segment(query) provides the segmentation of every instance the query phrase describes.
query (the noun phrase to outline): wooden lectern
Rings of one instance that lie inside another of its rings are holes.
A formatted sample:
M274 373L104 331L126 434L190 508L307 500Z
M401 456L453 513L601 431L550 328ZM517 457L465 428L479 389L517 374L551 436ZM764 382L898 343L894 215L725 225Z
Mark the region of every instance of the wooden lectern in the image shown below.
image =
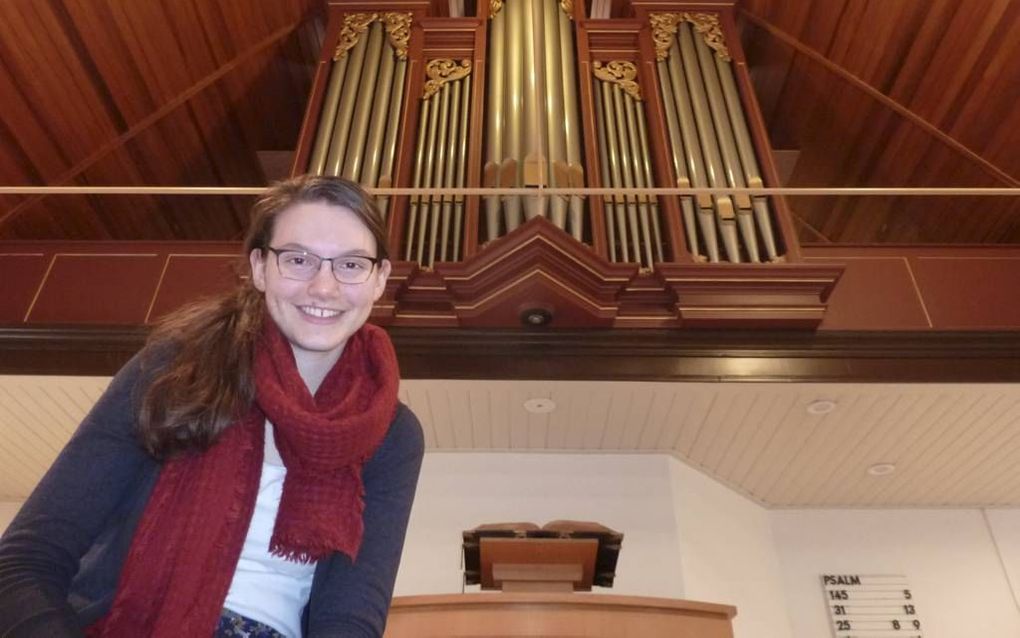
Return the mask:
M483 590L499 590L507 592L557 592L590 591L593 584L611 587L623 535L596 523L569 521L554 521L541 528L531 523L513 523L480 526L464 532L465 584L480 584Z

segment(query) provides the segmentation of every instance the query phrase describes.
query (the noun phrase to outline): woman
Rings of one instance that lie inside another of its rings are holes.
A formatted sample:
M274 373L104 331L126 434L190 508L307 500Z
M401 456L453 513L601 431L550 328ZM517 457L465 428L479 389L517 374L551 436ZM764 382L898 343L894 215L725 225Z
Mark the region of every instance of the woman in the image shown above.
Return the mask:
M231 294L183 309L156 328L147 347L121 370L0 540L0 636L378 636L382 634L423 452L422 431L414 415L397 401L398 369L386 332L365 323L390 273L382 221L370 200L355 184L336 178L300 177L273 186L256 205L244 248L252 275Z

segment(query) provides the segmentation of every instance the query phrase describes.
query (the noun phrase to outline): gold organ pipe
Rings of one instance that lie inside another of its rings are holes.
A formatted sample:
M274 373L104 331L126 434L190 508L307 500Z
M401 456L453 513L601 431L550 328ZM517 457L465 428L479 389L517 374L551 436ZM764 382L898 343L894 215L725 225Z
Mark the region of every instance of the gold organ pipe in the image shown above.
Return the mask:
M639 156L641 160L641 167L644 177L644 184L649 187L655 186L651 167L646 118L642 103L637 101L635 105L637 118L639 147ZM647 195L651 217L651 224L655 257L658 262L664 261L662 246L663 245L659 217L658 199Z
M619 142L620 165L622 181L625 188L631 188L635 186L632 174L633 164L632 151L627 129L626 112L622 91L618 84L612 83L611 89L615 112L616 126ZM631 195L624 197L626 204L626 215L628 230L628 237L630 241L634 261L641 263L642 252L640 245L640 236L638 226L638 210L635 196Z
M716 68L721 79L723 93L736 138L737 146L749 187L762 187L763 183L746 120L733 75L734 71L732 64L715 56ZM766 197L756 196L751 199L756 219L770 261L776 261L778 254L767 201Z
M428 99L433 103L430 114L428 138L425 155L425 162L422 179L424 188L430 188L432 184L433 169L435 157L436 139L440 109L439 99L435 95ZM431 215L431 205L433 197L429 197L421 202L419 219L417 243L417 259L420 263L425 264L425 258L424 254L427 225Z
M610 172L612 179L612 187L621 187L623 183L621 172L621 162L618 145L619 145L616 127L616 115L611 88L608 82L600 82L601 86L604 111L604 120L606 124L606 138L609 149L609 158ZM614 196L614 215L617 227L617 238L620 250L620 261L625 262L630 262L627 237L626 214L624 202L621 196Z
M697 188L708 186L704 162L691 104L691 100L685 79L682 74L680 59L681 54L679 44L676 40L671 46L667 61L670 83L676 107L679 127L683 141L684 154L690 183ZM696 198L698 206L697 216L709 261L715 263L720 261L715 216L711 197L702 195Z
M435 141L436 155L434 169L433 184L441 188L445 186L443 182L445 173L450 100L451 82L445 82L442 87L439 97L439 112L438 129ZM442 204L446 197L433 197L431 201L427 264L430 268L434 264Z
M677 117L677 106L673 91L668 67L665 60L658 60L657 66L661 94L664 106L670 142L670 155L677 180L677 186L684 187L690 187L686 164L680 155L684 152ZM686 237L689 250L697 261L701 256L698 246L698 239L694 207L690 196L680 198L681 207Z
M536 43L544 41L541 19L535 20L535 3L543 0L518 0L522 6L522 37L521 42L524 54L524 127L525 149L522 168L523 186L547 186L547 159L544 152L541 104L541 82L539 76L544 70L537 56L541 51ZM525 197L525 214L528 219L545 215L545 197Z
M635 111L635 100L621 91L621 97L624 104L631 159L631 167L634 187L643 188L649 185L645 183L641 153L642 142L639 137ZM650 269L653 262L651 233L649 215L648 196L642 195L637 198L639 211L638 220L641 233L639 244L643 247L644 265Z
M595 109L596 126L602 183L604 187L613 185L609 164L608 154L609 152L606 140L606 126L604 110L602 106L601 91L602 81L596 78L594 82L595 95L593 100ZM617 261L617 256L613 207L612 200L609 196L603 196L603 203L605 222L609 252L609 259L612 263Z
M344 80L344 86L348 89L342 92L329 147L324 174L336 176L340 175L354 111L358 93L355 89L359 84L363 68L367 44L367 38L362 34L357 43L348 53L349 60Z
M386 126L388 118L383 116L389 114L389 102L391 98L393 77L395 66L395 53L388 42L384 42L381 50L382 65L376 81L371 112L373 116L369 127L364 151L366 158L360 174L360 183L371 186L377 185L384 145L383 139L386 132Z
M426 140L430 118L430 100L423 100L419 118L419 129L417 137L414 175L412 184L415 189L423 186L422 181L425 158ZM422 196L411 196L409 214L405 237L405 261L412 261L412 247L414 243L414 233L419 209L421 205Z
M729 184L738 188L745 188L746 184L730 121L726 109L717 71L713 61L716 56L709 48L702 38L695 38L695 46L705 85L710 110L722 156L724 173ZM747 255L751 262L758 263L760 260L754 223L751 213L751 200L745 195L736 195L735 199L738 211L736 219Z
M400 116L402 111L403 97L407 63L405 59L398 59L396 64L392 86L392 94L389 105L383 154L381 162L381 174L378 180L378 187L387 188L394 186L393 168L395 160ZM389 196L381 196L380 200L380 211L385 221L388 214Z
M330 76L312 151L307 169L310 174L321 175L325 168L330 141L335 123L347 66L350 56L346 54L338 60L332 62Z
M565 133L563 125L564 116L562 64L560 57L560 30L558 26L560 11L558 3L547 0L541 0L544 9L543 20L544 47L546 138L549 146L550 178L548 182L551 186L569 187L570 183ZM567 230L567 196L552 196L550 220L559 228Z
M688 23L682 23L679 28L682 57L687 61L683 66L691 90L692 104L699 137L704 155L706 171L709 183L712 187L723 187L727 186L723 171L722 161L713 130L713 126L704 90L704 81L701 75L699 66L695 62L697 58L693 37ZM740 263L739 246L737 242L735 223L735 212L731 198L725 194L716 198L717 222L721 231L728 260L733 263Z
M489 79L487 90L487 99L486 162L483 174L484 184L489 187L497 187L503 185L500 181L500 169L502 161L502 143L506 125L506 118L504 92L504 82L506 70L505 55L506 40L505 35L507 10L501 10L490 20ZM499 236L500 196L489 196L485 198L486 216L486 237L490 242Z
M559 57L562 65L563 105L565 116L563 120L564 135L566 143L568 170L570 174L570 186L576 188L584 188L584 171L582 163L581 141L582 137L576 83L577 74L572 22L568 16L558 12L558 20L560 51ZM570 199L570 227L572 236L579 241L583 240L584 217L583 213L584 199L573 195Z
M460 124L458 138L460 142L457 158L457 166L456 187L463 187L465 183L465 176L467 160L467 140L469 136L469 124L471 97L471 74L463 78L463 83ZM464 200L462 196L456 196L454 213L453 250L452 259L457 262L460 258L460 249L462 238L462 232Z
M365 58L365 67L362 72L357 92L358 98L344 160L343 177L357 182L364 158L365 142L368 132L368 122L373 110L373 92L380 69L380 56L383 52L383 25L377 21L371 25Z
M506 13L507 29L507 45L506 55L509 65L508 83L510 88L506 132L502 149L503 155L500 171L500 186L521 186L518 162L517 158L523 157L522 148L524 108L522 87L524 82L523 53L521 49L523 41L522 4L525 0L508 0L501 13ZM520 196L509 196L504 199L505 224L507 232L517 228L523 220Z
M447 137L447 157L445 163L445 174L443 180L443 187L455 187L454 181L456 173L456 159L458 148L458 140L460 119L459 114L461 99L462 80L452 82L450 103L449 130ZM440 236L440 260L445 262L448 258L448 248L453 212L453 198L445 195L442 199L442 218Z

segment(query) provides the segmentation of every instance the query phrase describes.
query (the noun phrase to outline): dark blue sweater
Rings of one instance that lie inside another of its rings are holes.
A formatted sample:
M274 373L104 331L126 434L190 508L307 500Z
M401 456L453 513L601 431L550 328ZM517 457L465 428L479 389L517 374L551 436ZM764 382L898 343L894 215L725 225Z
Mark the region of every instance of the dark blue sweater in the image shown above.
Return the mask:
M107 613L136 527L160 472L160 464L144 451L135 434L138 400L142 395L141 356L136 356L119 372L0 539L0 638L82 636L84 628ZM364 538L356 563L339 553L318 562L303 619L304 636L382 636L424 449L422 430L416 418L406 406L400 405L387 436L362 471L365 487Z

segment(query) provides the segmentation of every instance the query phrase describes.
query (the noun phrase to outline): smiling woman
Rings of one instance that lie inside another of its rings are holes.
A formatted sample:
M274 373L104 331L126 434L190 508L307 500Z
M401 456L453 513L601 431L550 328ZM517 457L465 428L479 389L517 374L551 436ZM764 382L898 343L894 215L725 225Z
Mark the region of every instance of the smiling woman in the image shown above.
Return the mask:
M365 323L391 272L383 225L370 199L357 185L338 178L300 177L273 186L255 207L244 247L252 272L232 293L182 309L156 328L146 349L120 372L0 540L0 636L93 636L150 635L382 636L423 451L422 432L415 416L397 401L398 372L395 354L384 330Z

